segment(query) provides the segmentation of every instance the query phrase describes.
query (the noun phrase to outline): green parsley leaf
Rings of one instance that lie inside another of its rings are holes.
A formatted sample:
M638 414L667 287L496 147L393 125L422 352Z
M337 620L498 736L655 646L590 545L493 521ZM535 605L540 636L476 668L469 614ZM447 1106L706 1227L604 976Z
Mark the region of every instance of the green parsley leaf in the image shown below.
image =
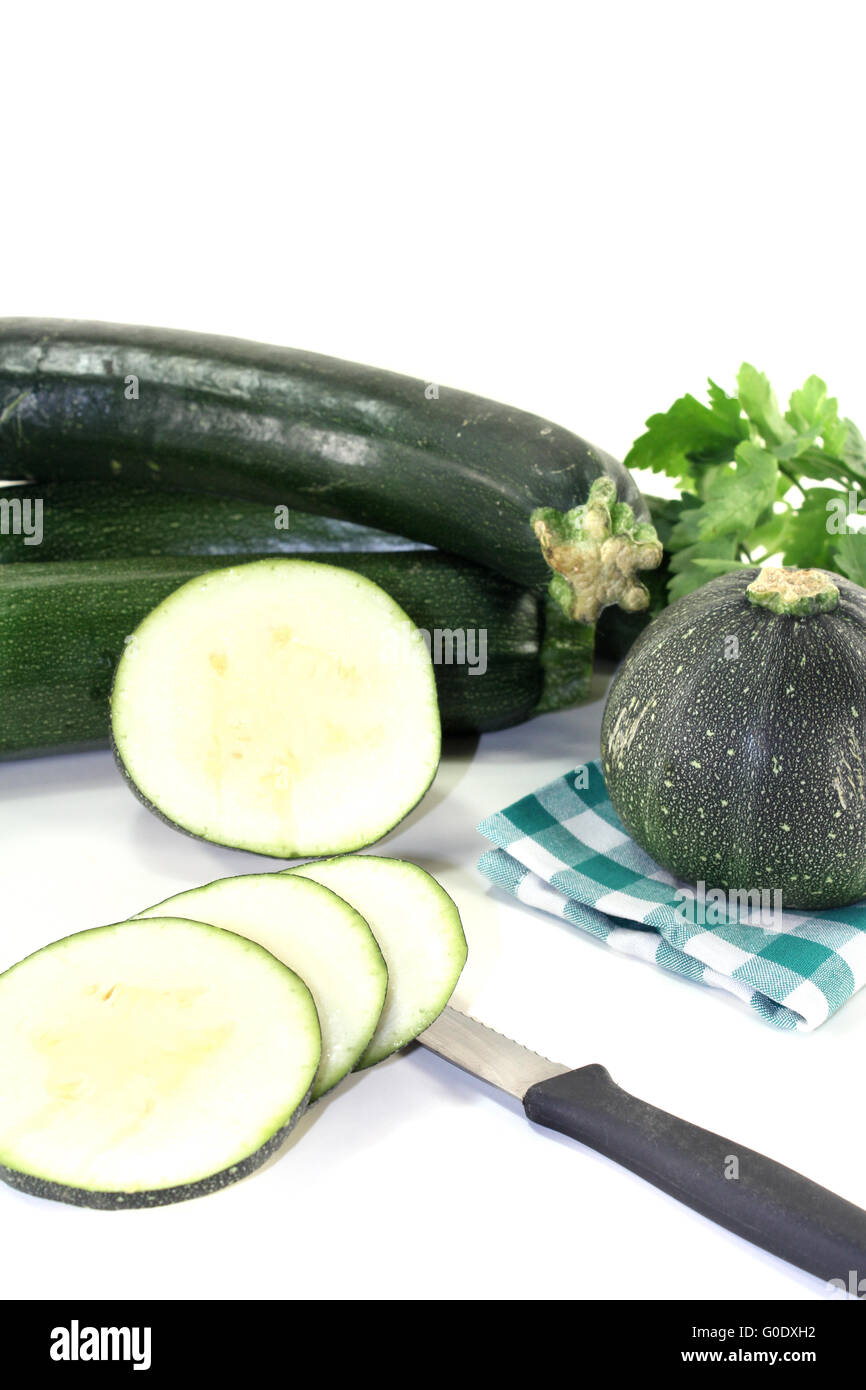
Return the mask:
M833 568L858 584L866 586L866 533L862 532L850 532L840 537L835 548Z
M648 506L651 520L659 540L665 550L669 550L671 533L691 495L687 494L679 498L660 498L644 493L644 499Z
M701 492L702 506L684 512L671 537L672 549L700 540L710 540L725 534L745 535L753 529L761 516L775 501L778 475L778 462L774 455L751 441L744 441L737 446L734 466L717 467L706 474Z
M778 513L770 511L765 520L760 520L757 526L749 535L747 548L753 558L758 550L764 553L755 561L757 563L784 550L787 543L787 537L792 518L794 514L789 507ZM783 479L786 489L790 484Z
M736 555L737 546L736 537L724 536L710 541L698 542L672 555L669 565L671 576L668 585L668 601L672 602L702 585L715 576L707 569L714 564L723 567L716 572L724 572L739 565Z
M859 429L853 421L846 419L840 422L845 431L845 438L839 451L848 469L858 478L866 479L866 441Z
M669 603L674 601L722 574L748 567L738 560L714 559L710 557L698 557L694 563L681 573L671 577L668 586Z
M766 443L772 445L783 444L794 437L795 431L782 415L775 396L765 375L747 363L742 363L737 380L740 405Z
M840 448L844 443L844 433L839 437L838 403L836 399L828 397L825 383L815 374L807 379L802 388L793 392L790 398L786 419L797 434L823 438L827 444L829 435L835 445L838 441Z
M713 414L720 420L726 421L733 435L739 433L739 437L744 438L747 432L744 428L744 423L742 419L740 402L736 395L732 396L714 382L712 378L708 378L708 394Z
M840 537L828 527L831 514L828 510L828 503L835 507L840 501L845 502L845 494L834 489L819 487L806 492L801 506L790 514L785 541L783 561L785 565L801 568L834 568L833 550Z
M793 393L784 415L766 377L749 363L743 363L737 377L737 395L729 395L710 378L707 406L689 394L678 399L666 413L649 417L647 428L626 457L627 465L668 473L685 490L677 503L648 499L669 562L668 599L672 601L720 574L779 555L787 565L835 570L866 586L866 533L847 530L850 511L866 513L866 440L853 422L839 416L837 400L829 395L824 381L813 374Z
M706 406L689 394L677 399L667 412L651 416L647 421L647 430L635 442L625 459L626 467L645 468L666 474L677 482L693 483L699 475L702 465L732 461L737 444L748 436L748 426L739 413L739 403L711 383L711 408Z

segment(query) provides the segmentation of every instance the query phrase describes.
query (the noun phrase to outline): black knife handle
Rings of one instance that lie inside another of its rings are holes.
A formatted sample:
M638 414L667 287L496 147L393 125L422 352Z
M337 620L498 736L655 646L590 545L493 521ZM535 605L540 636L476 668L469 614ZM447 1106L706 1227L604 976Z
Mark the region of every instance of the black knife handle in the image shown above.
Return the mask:
M523 1101L529 1119L570 1136L614 1160L698 1212L754 1244L825 1280L841 1280L850 1288L850 1271L856 1271L853 1288L866 1273L866 1212L786 1166L637 1099L618 1086L603 1066L589 1065L531 1086Z

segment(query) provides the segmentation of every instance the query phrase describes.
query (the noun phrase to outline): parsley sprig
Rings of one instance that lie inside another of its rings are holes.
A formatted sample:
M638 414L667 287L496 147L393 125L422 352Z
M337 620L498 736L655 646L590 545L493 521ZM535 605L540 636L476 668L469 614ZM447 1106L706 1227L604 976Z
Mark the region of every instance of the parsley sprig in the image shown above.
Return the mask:
M670 555L669 603L716 576L781 553L785 565L830 569L866 585L866 534L850 527L851 513L866 512L866 442L853 421L839 416L838 404L819 377L813 375L791 395L787 411L783 413L766 377L745 362L738 373L736 394L730 395L710 378L707 406L690 394L678 398L666 413L653 415L624 462L629 466L666 474L682 489L679 501L653 504L653 519Z

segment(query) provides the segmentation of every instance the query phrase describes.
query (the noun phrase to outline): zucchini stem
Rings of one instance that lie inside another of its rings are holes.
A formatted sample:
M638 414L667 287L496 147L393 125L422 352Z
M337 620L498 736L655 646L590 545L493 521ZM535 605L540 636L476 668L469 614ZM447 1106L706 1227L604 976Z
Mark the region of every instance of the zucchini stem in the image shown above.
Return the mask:
M746 596L751 603L766 608L776 615L800 617L831 611L839 605L840 591L827 573L818 569L805 569L774 567L764 567L746 589Z
M652 523L636 521L631 505L616 501L616 483L607 476L594 480L586 503L564 512L545 507L536 509L530 519L547 563L554 572L550 584L550 598L573 620L585 623L595 622L605 607L615 604L630 612L640 611L649 605L649 591L637 577L636 571L656 568L662 560L662 547Z

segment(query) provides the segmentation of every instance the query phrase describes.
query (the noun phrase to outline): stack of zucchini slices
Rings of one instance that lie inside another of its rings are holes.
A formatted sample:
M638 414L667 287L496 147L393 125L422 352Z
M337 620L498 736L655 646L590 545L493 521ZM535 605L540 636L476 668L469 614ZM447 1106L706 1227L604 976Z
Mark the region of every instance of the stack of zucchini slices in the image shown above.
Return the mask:
M468 953L457 907L445 891L425 870L404 861L357 854L280 872L228 878L180 894L124 922L79 933L46 946L0 975L0 1049L6 1060L0 1085L0 1177L26 1193L85 1206L112 1209L162 1205L213 1192L248 1175L275 1153L311 1100L319 1100L350 1072L380 1062L417 1037L448 1003Z

